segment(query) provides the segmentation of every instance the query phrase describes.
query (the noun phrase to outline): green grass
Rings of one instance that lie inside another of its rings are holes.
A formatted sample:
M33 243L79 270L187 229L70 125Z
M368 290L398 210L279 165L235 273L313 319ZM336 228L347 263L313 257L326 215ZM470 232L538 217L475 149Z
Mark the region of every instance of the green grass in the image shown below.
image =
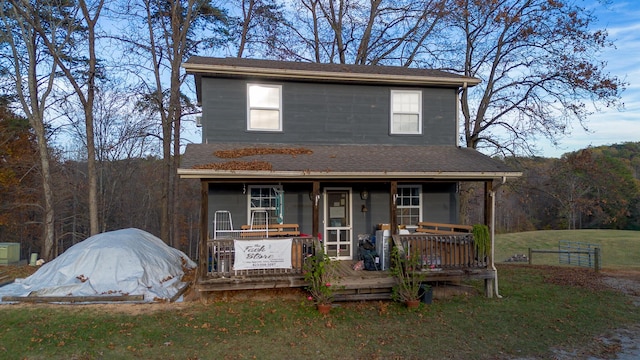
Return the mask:
M536 231L496 235L495 262L501 262L515 254L527 254L529 248L536 249L557 250L559 240L566 240L600 245L602 257L602 268L633 268L640 269L640 231L602 230L551 230L547 231ZM535 253L533 257L533 264L558 265L558 254L543 254Z
M538 267L499 265L501 299L489 299L479 296L438 300L413 312L398 303L389 302L345 303L334 309L328 317L323 317L301 296L299 301L286 300L221 302L205 305L197 302L164 306L162 311L133 312L106 310L103 305L78 306L0 305L0 359L276 359L359 358L368 359L469 359L553 358L549 348L585 349L594 344L593 337L616 327L640 323L640 313L627 297L617 292L602 290L596 291L578 287L554 285L545 281L545 271ZM577 231L545 231L499 235L496 240L496 259L500 260L517 253L527 253L527 248L555 249L560 239L602 244L603 266L613 268L640 268L640 231L581 230ZM557 264L557 255L536 254L533 264ZM583 269L587 277L594 274L590 269ZM471 282L480 290L482 282ZM154 305L135 305L142 308Z
M577 287L553 285L544 281L544 275L539 268L500 265L500 299L489 299L479 296L438 300L413 312L394 302L345 303L334 309L328 317L322 317L303 297L298 301L275 300L263 302L221 302L205 305L196 302L166 307L171 310L131 314L113 311L103 311L102 305L80 306L14 306L8 305L0 306L0 351L2 359L253 359L331 359L336 358L369 359L489 359L534 356L550 359L549 347L553 346L580 347L593 342L593 336L621 325L640 322L640 314L624 295L610 291L593 291Z

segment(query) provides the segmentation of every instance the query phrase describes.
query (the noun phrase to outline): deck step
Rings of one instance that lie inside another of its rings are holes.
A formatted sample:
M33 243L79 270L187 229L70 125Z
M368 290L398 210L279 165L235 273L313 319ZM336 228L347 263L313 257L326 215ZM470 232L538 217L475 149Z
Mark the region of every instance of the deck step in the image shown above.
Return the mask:
M335 292L334 301L357 301L380 300L391 300L392 288L390 287L378 287L376 288L368 288L346 289L342 289Z

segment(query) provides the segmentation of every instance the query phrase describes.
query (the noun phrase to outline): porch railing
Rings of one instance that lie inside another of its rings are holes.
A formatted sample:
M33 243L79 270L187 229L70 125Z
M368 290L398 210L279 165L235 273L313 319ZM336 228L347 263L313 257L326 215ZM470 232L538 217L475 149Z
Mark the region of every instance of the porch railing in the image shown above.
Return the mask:
M397 247L401 253L410 254L417 257L419 262L418 266L422 269L435 271L440 270L485 268L487 265L487 259L483 258L478 258L472 234L441 235L433 234L410 234L406 235L395 235L392 237L393 241L393 246Z
M206 275L210 278L225 278L255 276L286 275L302 275L303 271L303 265L307 256L315 254L317 239L312 237L292 237L291 260L292 268L288 269L264 269L234 270L233 266L235 259L234 239L230 238L222 239L210 239L207 243L207 270Z

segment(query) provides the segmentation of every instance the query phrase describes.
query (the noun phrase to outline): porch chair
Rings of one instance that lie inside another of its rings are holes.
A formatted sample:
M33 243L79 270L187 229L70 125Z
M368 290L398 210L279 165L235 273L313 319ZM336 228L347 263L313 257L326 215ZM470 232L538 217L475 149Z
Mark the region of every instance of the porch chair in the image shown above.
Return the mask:
M250 228L251 231L256 230L264 230L267 238L269 234L269 216L268 211L264 210L259 211L254 211L251 213Z
M227 237L232 235L233 229L232 219L230 211L224 210L219 210L214 212L213 231L213 239L217 239L221 236L227 235Z

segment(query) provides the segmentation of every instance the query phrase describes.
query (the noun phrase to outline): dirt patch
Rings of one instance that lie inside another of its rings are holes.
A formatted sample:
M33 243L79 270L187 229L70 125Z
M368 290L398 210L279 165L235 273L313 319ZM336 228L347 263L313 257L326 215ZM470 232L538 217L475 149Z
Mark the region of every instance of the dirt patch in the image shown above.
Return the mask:
M20 309L29 309L46 308L59 309L64 308L66 312L71 314L83 311L92 311L104 313L132 315L142 315L153 314L159 312L164 312L179 311L191 308L194 303L184 302L178 303L111 303L107 304L103 303L89 304L70 304L24 303L6 304L0 305Z
M584 288L593 291L601 291L609 289L604 281L604 277L602 273L597 273L591 269L570 267L548 267L543 267L544 271L544 278L546 282L562 286L572 286Z
M22 265L10 265L8 266L0 266L0 278L5 278L12 281L17 278L24 278L29 276L40 268L36 266Z
M206 304L214 302L226 302L263 301L269 301L274 299L291 300L303 300L307 298L308 294L305 290L298 288L280 288L278 289L259 289L251 290L233 291L209 292L201 294L201 301ZM196 300L194 298L189 300Z
M608 289L619 291L630 297L636 306L640 306L640 270L604 270L597 274L591 269L556 267L545 267L545 280L558 285L579 286L596 291ZM578 350L554 349L554 358L560 360L578 359L597 360L611 359L624 360L635 360L640 359L640 324L635 324L613 330L595 337L593 342L584 348Z
M640 271L622 270L608 270L603 272L603 280L607 286L622 292L632 297L637 306L640 306Z

